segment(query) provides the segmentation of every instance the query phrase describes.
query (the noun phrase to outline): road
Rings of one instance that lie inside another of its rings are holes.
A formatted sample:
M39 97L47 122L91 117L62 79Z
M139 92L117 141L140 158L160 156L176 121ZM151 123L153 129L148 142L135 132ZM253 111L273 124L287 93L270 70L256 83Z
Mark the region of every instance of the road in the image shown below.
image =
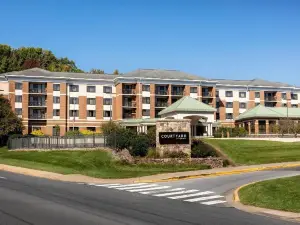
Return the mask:
M164 225L189 225L193 224L206 225L257 225L261 224L266 225L291 225L295 223L257 215L249 214L228 206L222 196L238 186L252 181L292 175L300 175L300 168L293 169L257 172L237 175L215 177L156 184L141 184L140 188L131 188L134 186L110 185L104 187L91 184L82 184L61 182L0 171L0 225L29 225L47 225L60 224L69 225L89 224L118 225L122 224L139 225L159 224ZM205 198L205 201L188 202L183 198L172 199L173 196L154 196L164 192L163 187L167 190L175 188L175 192L190 191L188 194L183 193L186 197L197 192L189 190L201 191L204 195L195 196L191 199ZM213 202L213 205L204 205L208 202ZM212 198L206 196L218 196Z

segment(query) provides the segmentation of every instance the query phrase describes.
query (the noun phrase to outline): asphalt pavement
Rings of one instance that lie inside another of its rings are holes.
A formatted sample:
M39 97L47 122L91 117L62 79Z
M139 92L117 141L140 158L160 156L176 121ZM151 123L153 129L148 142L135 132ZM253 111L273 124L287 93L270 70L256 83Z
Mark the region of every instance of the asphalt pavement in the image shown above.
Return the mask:
M66 225L87 224L120 225L118 224L139 225L149 224L176 225L198 224L203 225L234 225L238 224L249 225L264 225L295 224L295 223L247 213L228 206L224 203L209 205L201 203L218 200L223 202L223 198L216 197L212 199L190 202L183 198L169 198L175 196L156 196L170 189L197 190L197 192L184 193L181 195L189 195L195 193L207 193L199 196L187 197L192 199L210 196L221 196L240 185L257 180L296 175L300 174L299 168L270 171L265 171L250 173L197 179L155 184L149 187L150 184L136 184L143 186L135 189L116 184L111 184L104 186L97 186L93 184L85 184L62 182L27 176L0 171L0 225L28 224L45 225L62 224ZM166 186L167 188L159 189Z

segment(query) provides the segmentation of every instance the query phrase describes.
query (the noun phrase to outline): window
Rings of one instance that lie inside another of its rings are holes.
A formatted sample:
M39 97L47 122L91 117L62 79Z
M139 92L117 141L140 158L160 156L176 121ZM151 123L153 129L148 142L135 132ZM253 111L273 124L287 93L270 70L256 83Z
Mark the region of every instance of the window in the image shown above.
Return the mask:
M18 114L18 116L22 115L22 108L15 108L15 112L17 116Z
M96 99L94 98L87 98L87 104L90 105L96 105Z
M70 104L79 104L79 100L78 97L70 97Z
M58 109L54 109L53 112L53 116L60 116L60 110Z
M79 131L79 127L70 127L69 130L72 131Z
M112 105L112 99L110 98L104 98L103 101L103 105Z
M70 85L70 92L78 92L79 90L79 85Z
M226 113L226 119L233 119L233 114L231 113Z
M104 111L103 113L103 117L111 117L111 111Z
M54 96L53 99L53 103L57 103L55 104L60 103L60 97Z
M255 103L255 107L256 106L260 105L260 103Z
M239 108L244 109L246 108L246 103L241 103L243 102L239 103Z
M96 128L94 127L87 127L87 130L95 132L96 130Z
M218 100L216 103L216 108L219 108L220 106L220 102Z
M227 102L226 104L226 108L233 108L233 103L231 102Z
M255 92L255 98L260 98L260 92Z
M150 85L143 85L142 87L142 91L146 91L149 92L150 90Z
M197 87L191 87L190 89L190 93L197 93Z
M112 87L106 86L103 87L103 92L106 93L112 93Z
M143 109L142 114L142 116L150 116L150 110L148 109Z
M283 100L286 100L287 98L287 94L286 93L282 93L281 95Z
M22 90L22 83L15 83L15 89L18 90Z
M60 91L60 84L53 84L53 90L56 91Z
M298 105L296 104L292 104L292 108L298 108Z
M239 97L242 98L246 98L246 92L239 92Z
M70 110L70 117L78 117L78 110Z
M219 97L219 90L216 90L216 97Z
M53 126L53 130L52 128L53 132L53 136L60 136L60 127L58 126Z
M288 104L284 103L283 102L282 107L287 107L287 105Z
M94 110L88 110L87 116L90 117L96 117L96 111Z
M225 94L226 97L233 97L233 92L231 91L226 91Z
M216 120L220 120L220 113L216 113Z
M298 94L296 94L292 93L291 95L291 99L294 100L298 100Z
M87 86L87 92L90 92L95 93L96 91L96 87L94 86Z
M150 97L143 97L142 99L142 103L145 104L150 104Z
M15 98L15 102L22 102L22 96L20 95L16 95Z

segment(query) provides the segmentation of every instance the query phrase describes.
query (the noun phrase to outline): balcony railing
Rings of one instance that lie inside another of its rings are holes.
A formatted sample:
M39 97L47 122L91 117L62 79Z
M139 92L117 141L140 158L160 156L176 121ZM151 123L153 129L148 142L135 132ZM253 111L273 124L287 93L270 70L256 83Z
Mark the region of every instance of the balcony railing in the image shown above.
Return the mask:
M213 97L213 94L209 92L202 92L202 97Z
M136 107L136 102L124 102L123 105L123 107Z
M171 91L172 95L183 95L184 93L184 91L172 91L172 93Z
M44 101L30 101L29 104L29 106L46 106L46 102Z
M265 96L265 101L277 101L277 100L276 96Z
M133 89L123 89L122 92L124 94L134 94L137 92Z
M127 114L123 114L123 119L130 119L135 118L135 114L133 114L125 113Z
M156 90L155 93L157 95L168 95L168 91L166 90Z
M155 105L155 107L167 107L168 106L168 102L156 102Z
M29 93L47 93L47 89L45 88L39 89L41 88L38 89L34 88L30 88L32 89L29 89Z
M46 119L46 114L31 114L33 115L29 115L29 119Z

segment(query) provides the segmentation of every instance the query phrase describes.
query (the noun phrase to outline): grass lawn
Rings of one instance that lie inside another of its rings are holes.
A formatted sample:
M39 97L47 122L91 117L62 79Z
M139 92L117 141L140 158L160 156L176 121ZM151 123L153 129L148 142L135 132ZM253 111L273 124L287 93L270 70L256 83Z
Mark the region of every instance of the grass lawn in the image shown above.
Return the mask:
M256 206L259 207L280 210L300 213L300 176L296 176L296 177L276 179L274 180L265 181L253 184L245 187L240 190L239 193L240 200L243 204Z
M207 139L203 139L203 141L212 145L218 148L222 151L237 164L248 165L283 162L300 161L300 143L288 143L271 141L255 140L235 140Z
M9 151L5 148L0 148L0 164L5 164L29 168L42 170L64 174L81 174L90 176L104 178L124 178L137 177L162 173L186 171L195 170L208 169L209 167L205 165L138 165L124 165L113 160L110 153L103 151L58 151L36 152L15 152Z

